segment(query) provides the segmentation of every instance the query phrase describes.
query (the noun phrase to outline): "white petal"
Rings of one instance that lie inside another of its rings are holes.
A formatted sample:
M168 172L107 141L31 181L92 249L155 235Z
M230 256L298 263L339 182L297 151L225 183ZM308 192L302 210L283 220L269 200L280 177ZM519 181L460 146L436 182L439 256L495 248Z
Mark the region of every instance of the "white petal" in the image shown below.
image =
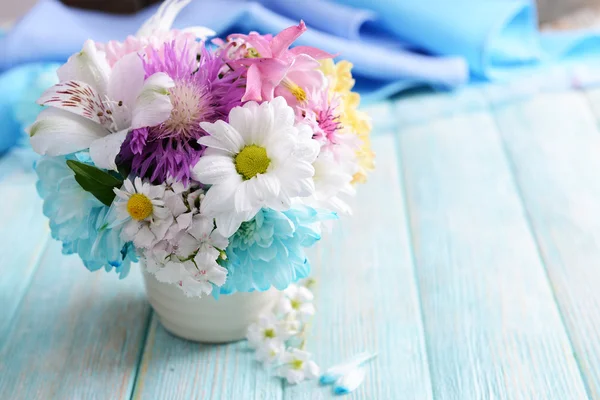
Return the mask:
M166 265L155 272L156 279L160 282L170 283L174 283L178 282L181 278L181 271L182 267L180 263L170 261L165 264Z
M192 236L199 240L207 240L214 229L214 222L213 218L198 214L194 216L191 226L188 231Z
M274 118L274 124L276 128L280 128L293 125L295 121L294 110L290 107L289 107L286 101L281 95L271 101L271 105L273 110Z
M311 379L318 377L320 371L318 365L313 361L305 361L306 363L305 371L306 373L306 378Z
M110 71L110 67L106 59L105 53L97 49L95 43L91 40L87 40L84 45L81 51L71 56L66 64L62 65L57 71L60 82L72 80L81 81L93 86L102 98L107 95L108 79Z
M128 193L132 194L136 192L135 188L131 180L129 179L125 179L124 181L124 185L125 189Z
M215 36L216 34L217 33L213 30L209 28L202 26L191 26L193 27L189 27L182 29L182 32L188 33L188 32L193 34L198 38L202 40L206 40L209 37Z
M88 148L92 142L107 135L108 131L97 124L82 117L58 109L48 108L40 112L35 123L31 125L28 129L31 145L36 152L43 155L55 156L68 154Z
M211 186L206 193L204 198L201 203L200 207L201 213L210 216L220 211L228 211L233 208L233 204L234 194L237 187L243 180L237 175L219 184Z
M176 17L186 5L190 3L191 0L165 0L158 9L141 27L136 34L137 37L150 36L162 32L169 31Z
M178 247L177 248L177 255L182 258L186 258L190 256L194 251L198 250L199 244L197 240L192 236L188 234L184 234L177 243Z
M216 155L206 155L201 157L197 164L192 169L195 179L204 184L217 184L230 177L237 174L233 160L231 157Z
M117 170L115 159L120 152L121 146L125 139L127 134L127 130L124 130L117 133L110 134L91 143L89 150L90 156L97 167L104 169Z
M148 248L153 244L151 243L155 240L155 236L150 230L147 226L142 226L133 239L135 246L139 248Z
M107 126L109 122L105 107L99 94L93 87L86 83L81 81L67 81L55 85L46 90L37 101L38 104L58 108L81 116L101 125Z
M219 232L225 237L229 237L233 235L239 228L242 222L246 221L246 215L243 213L229 212L225 212L217 215L215 219L216 225Z
M251 133L251 142L257 144L263 144L265 141L265 137L271 136L276 128L274 125L274 116L273 109L270 102L263 102L257 109L254 115L254 128Z
M227 280L227 270L219 265L218 265L208 270L208 280L218 286L222 286L224 285L226 280Z
M135 104L135 100L140 94L144 85L144 79L145 73L142 61L140 57L137 53L131 53L118 60L113 67L108 84L108 97L111 101L111 110L113 119L116 125L117 130L125 129L131 126L132 120L132 114Z
M363 382L366 375L366 369L359 367L351 370L340 378L335 384L334 389L334 393L339 395L346 394L350 393L359 387L362 382ZM316 369L318 375L318 366ZM312 370L310 373L312 374Z
M217 143L213 140L207 140L208 137L199 138L198 143L203 144L207 146L221 149L231 153L237 154L241 150L245 143L241 133L222 120L219 120L214 123L202 122L200 123L201 127L209 133L212 138L216 139Z
M164 73L160 72L152 75L145 81L141 92L136 99L132 119L132 129L157 125L169 118L172 110L172 105L169 96L169 89L174 86L173 80Z
M161 199L164 195L165 191L165 187L162 185L151 185L149 191L149 197L152 199Z

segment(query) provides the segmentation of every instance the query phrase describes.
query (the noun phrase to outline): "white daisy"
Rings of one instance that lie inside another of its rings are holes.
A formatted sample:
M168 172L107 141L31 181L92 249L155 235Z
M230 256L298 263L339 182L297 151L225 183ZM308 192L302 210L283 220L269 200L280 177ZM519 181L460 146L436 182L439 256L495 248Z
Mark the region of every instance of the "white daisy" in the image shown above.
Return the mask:
M315 362L311 360L312 357L310 353L294 348L283 354L282 359L283 363L278 370L278 375L286 379L289 384L296 384L306 379L313 379L319 376L319 368Z
M283 295L277 305L278 312L286 315L291 319L297 319L301 321L307 321L311 316L315 314L315 308L312 303L314 296L312 292L305 287L292 284L283 291Z
M314 169L312 165L319 152L319 145L312 137L312 130L305 124L295 124L294 112L282 97L278 97L270 102L264 102L259 105L255 102L248 102L242 107L236 107L229 113L229 124L221 120L214 123L201 123L202 128L209 132L210 136L200 138L198 142L208 147L203 156L193 169L193 177L204 184L211 185L201 206L201 213L215 217L218 230L225 236L229 237L238 229L241 223L254 217L263 206L282 211L289 209L293 198L311 196L314 192Z
M147 248L162 240L173 220L172 214L164 205L163 199L165 187L161 185L156 186L148 183L143 183L140 177L136 177L133 184L128 178L121 189L114 188L116 196L114 203L117 221L111 225L125 224L121 234L124 241L132 241L137 248Z

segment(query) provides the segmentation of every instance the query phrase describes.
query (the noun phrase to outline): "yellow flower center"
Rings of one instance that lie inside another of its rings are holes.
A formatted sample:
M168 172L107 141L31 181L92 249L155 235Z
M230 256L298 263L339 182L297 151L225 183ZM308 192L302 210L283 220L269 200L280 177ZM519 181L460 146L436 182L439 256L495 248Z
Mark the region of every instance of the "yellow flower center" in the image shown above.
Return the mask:
M300 102L305 102L307 99L307 95L305 91L299 86L288 78L284 78L282 81L282 85L287 89L288 89L293 96Z
M246 58L260 58L261 56L259 52L254 48L251 47L247 49Z
M235 163L236 170L245 180L249 180L258 174L264 174L267 170L270 164L271 160L269 159L265 148L255 145L248 145L243 148L240 153L237 154L234 161Z
M301 302L293 299L293 300L290 301L291 305L291 306L294 310L298 310L300 308L301 304Z
M264 332L264 337L267 338L271 338L271 339L276 337L275 331L272 329L266 329Z
M303 363L303 361L298 359L294 359L290 364L291 364L291 368L294 369L298 370L302 369Z
M127 203L127 210L130 216L134 219L140 221L145 219L152 214L153 209L153 205L150 199L146 195L138 193L134 193L130 198Z

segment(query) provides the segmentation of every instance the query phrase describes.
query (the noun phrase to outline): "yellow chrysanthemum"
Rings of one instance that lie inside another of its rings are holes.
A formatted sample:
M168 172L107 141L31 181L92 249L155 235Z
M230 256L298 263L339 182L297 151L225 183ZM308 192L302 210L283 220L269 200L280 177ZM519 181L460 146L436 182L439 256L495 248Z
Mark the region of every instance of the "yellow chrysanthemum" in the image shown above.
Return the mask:
M360 94L351 91L355 82L351 73L352 64L346 60L335 63L330 59L321 61L321 70L329 80L330 84L329 88L330 92L330 96L338 96L340 100L341 111L340 116L340 123L350 131L356 135L361 139L362 143L356 154L358 159L359 167L359 171L354 175L353 184L366 182L366 173L374 169L374 159L375 155L371 149L370 134L372 127L370 118L365 112L358 110L360 99Z
M321 70L329 80L330 84L330 91L334 93L343 93L350 92L355 83L351 73L352 63L345 60L343 60L335 64L332 59L326 59L321 61Z

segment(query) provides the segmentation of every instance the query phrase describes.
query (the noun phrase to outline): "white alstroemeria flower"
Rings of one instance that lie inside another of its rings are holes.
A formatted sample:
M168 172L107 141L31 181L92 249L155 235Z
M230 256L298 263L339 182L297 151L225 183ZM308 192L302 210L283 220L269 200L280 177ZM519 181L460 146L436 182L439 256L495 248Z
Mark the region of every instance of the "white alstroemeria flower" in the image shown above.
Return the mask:
M158 9L141 27L136 34L137 37L150 37L164 34L170 31L174 21L183 8L189 4L192 0L165 0ZM204 40L208 37L217 34L211 29L200 26L195 26L184 29L183 32L189 32L194 33L197 38Z
M262 343L256 350L256 359L260 362L266 364L270 364L278 362L281 358L285 351L285 344L280 341L272 340Z
M96 43L97 48L106 52L108 64L113 65L128 53L137 52L143 55L148 55L151 49L158 50L166 43L175 43L175 47L180 51L186 49L191 57L196 57L201 47L207 38L216 34L213 30L200 26L187 27L182 30L172 29L172 25L176 17L181 11L192 0L165 0L158 9L141 27L138 31L135 36L129 35L124 42L113 40L105 44L101 43Z
M301 350L294 348L283 354L282 359L283 365L279 366L278 375L286 379L289 384L296 384L306 379L313 379L319 376L319 368L315 362L311 360L311 354Z
M201 212L216 218L217 229L225 236L229 237L238 229L241 223L254 217L259 210L264 207L282 211L289 209L294 198L311 196L314 192L314 169L312 165L318 154L320 147L317 141L312 139L312 132L308 125L302 124L295 125L294 113L283 97L278 97L271 101L260 104L251 101L240 107L233 108L229 115L229 124L221 120L214 123L201 123L202 128L210 134L197 140L201 144L207 146L205 153L193 169L193 178L204 184L211 185L201 205Z
M50 106L40 113L35 122L28 129L31 145L36 152L43 155L57 156L71 153L89 148L90 156L97 167L108 169L116 169L115 159L128 132L133 129L157 125L165 121L170 115L172 108L168 89L174 86L173 80L164 73L156 73L144 80L145 73L142 61L139 55L135 53L128 54L115 63L112 69L107 63L104 52L97 50L94 41L88 40L80 52L70 57L67 63L59 68L57 72L60 82L47 90L38 100L38 104Z
M283 344L288 339L297 333L290 324L288 324L284 321L279 320L272 314L268 314L260 317L258 321L252 324L248 327L247 336L248 344L253 348L259 349L269 342L275 341Z
M133 184L128 178L124 182L124 186L120 189L113 189L117 196L113 203L116 213L116 220L111 223L112 227L125 223L121 235L124 241L132 241L137 248L148 248L162 240L173 220L171 213L164 205L163 199L165 187L161 185L157 186L142 182L141 177L136 177Z
M301 321L306 321L315 314L315 308L312 303L314 296L312 292L305 287L292 284L282 292L283 294L277 305L278 312L287 315L292 319L297 319Z

